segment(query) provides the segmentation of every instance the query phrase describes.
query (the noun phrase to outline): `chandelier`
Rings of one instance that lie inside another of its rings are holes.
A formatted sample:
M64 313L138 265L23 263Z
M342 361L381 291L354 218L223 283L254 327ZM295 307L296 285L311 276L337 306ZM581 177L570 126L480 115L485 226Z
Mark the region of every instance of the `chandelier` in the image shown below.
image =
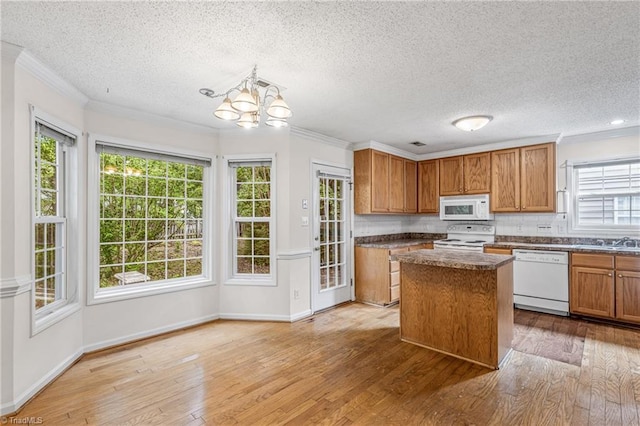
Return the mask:
M281 96L279 87L257 77L257 65L255 65L251 73L236 86L223 93L217 94L212 89L204 88L200 89L200 93L211 98L225 97L213 114L220 119L230 121L235 121L238 126L249 129L258 127L261 119L261 109L267 114L266 124L273 127L288 127L287 119L291 117L292 113L287 104ZM230 95L236 91L240 93L231 101ZM262 97L259 90L262 89Z

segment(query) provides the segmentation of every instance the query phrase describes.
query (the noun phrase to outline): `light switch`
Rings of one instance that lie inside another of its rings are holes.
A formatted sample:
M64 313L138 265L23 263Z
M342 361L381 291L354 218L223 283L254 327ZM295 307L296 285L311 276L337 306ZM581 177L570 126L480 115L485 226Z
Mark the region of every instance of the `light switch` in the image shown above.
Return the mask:
M309 218L306 216L302 216L301 221L301 225L304 226L309 226Z
M302 202L302 209L308 209L308 201L307 199L303 199Z

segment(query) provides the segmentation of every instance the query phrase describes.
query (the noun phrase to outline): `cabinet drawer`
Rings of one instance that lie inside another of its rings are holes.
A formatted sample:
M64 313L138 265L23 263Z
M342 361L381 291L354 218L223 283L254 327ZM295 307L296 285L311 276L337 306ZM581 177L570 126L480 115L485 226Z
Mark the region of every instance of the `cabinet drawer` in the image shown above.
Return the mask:
M390 301L393 301L391 302L398 300L400 295L400 287L398 286L394 287L391 287L390 290Z
M616 269L620 270L633 271L640 271L640 256L616 256Z
M610 255L592 254L577 253L573 253L571 257L571 262L572 266L583 266L593 268L597 268L614 269L614 256Z
M390 286L398 286L400 283L400 273L399 271L397 272L390 273Z
M389 264L389 272L396 272L400 270L400 262L398 261L390 261Z

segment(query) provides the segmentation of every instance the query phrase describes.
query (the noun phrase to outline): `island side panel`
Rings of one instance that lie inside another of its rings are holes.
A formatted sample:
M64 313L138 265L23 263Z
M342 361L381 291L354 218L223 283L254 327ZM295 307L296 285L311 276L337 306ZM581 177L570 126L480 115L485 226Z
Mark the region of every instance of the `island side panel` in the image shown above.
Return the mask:
M400 305L401 339L472 361L494 368L498 368L497 297L497 270L468 270L407 263L402 262L401 267L401 296Z
M498 268L497 273L497 290L498 334L498 363L500 363L510 351L512 346L514 323L513 292L513 263L511 262Z

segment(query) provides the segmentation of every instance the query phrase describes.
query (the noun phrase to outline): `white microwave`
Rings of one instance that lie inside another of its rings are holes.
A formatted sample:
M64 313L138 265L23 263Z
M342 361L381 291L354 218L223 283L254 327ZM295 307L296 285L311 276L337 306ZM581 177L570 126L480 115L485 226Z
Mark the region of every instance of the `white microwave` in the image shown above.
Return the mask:
M440 197L440 220L492 220L494 216L490 211L489 198L489 194L481 194L477 195L447 196Z

